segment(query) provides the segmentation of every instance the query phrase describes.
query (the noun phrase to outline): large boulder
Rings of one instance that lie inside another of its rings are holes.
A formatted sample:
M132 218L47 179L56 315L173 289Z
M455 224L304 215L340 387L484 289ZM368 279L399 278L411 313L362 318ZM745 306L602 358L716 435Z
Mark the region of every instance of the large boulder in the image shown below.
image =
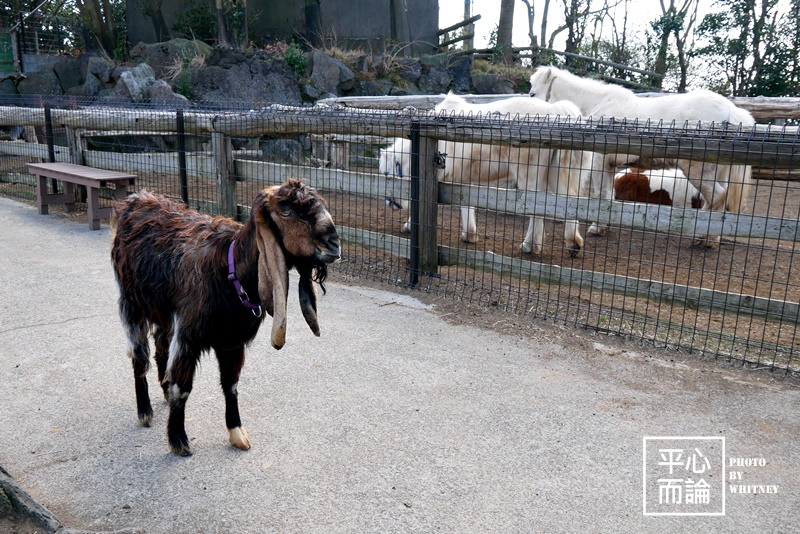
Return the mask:
M447 66L447 71L452 79L452 89L461 92L468 92L471 87L472 56L450 56Z
M143 102L149 99L148 91L155 82L155 74L152 68L145 63L140 63L134 67L122 72L115 87L114 94L119 97L128 98L133 102Z
M170 85L165 80L156 80L154 84L148 89L148 95L150 103L172 109L182 108L186 108L190 106L190 102L185 96L175 93Z
M477 94L514 94L517 92L514 85L511 81L504 79L499 74L474 74L472 77L472 84Z
M85 54L81 56L82 64L82 74L87 81L90 75L95 76L98 80L104 84L111 83L111 74L115 64L110 60L100 57Z
M209 59L209 67L190 69L191 91L193 100L221 106L229 106L234 105L256 107L276 103L291 105L299 105L302 100L295 73L284 61L273 58L259 52L229 50L216 48Z
M62 90L66 93L72 88L81 86L84 81L84 77L81 71L81 65L79 60L70 56L66 56L60 58L53 66L53 70L59 80Z
M60 95L64 93L60 82L53 69L45 69L43 70L26 74L24 79L20 80L17 86L19 94L28 95Z
M152 67L158 78L164 78L178 66L186 67L196 58L208 58L212 52L212 48L207 44L201 41L179 38L164 42L148 44L140 42L130 50L131 61L146 63Z
M423 73L420 78L418 84L419 89L425 94L439 94L447 92L450 87L452 79L445 68L435 65L431 65L423 68Z
M306 74L308 78L308 85L317 91L322 94L341 94L352 89L355 85L355 76L352 70L345 64L341 61L326 55L318 51L313 51L308 56Z

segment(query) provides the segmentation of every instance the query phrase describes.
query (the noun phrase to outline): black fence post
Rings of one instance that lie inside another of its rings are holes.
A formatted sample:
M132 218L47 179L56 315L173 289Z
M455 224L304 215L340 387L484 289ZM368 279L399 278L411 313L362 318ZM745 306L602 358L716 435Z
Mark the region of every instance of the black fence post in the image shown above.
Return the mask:
M186 156L186 145L184 119L184 114L182 109L177 109L177 126L178 156L178 163L180 179L181 200L187 205L189 204L188 189L188 182Z
M420 178L420 126L418 121L412 121L410 133L411 147L411 170L410 213L410 278L409 283L411 287L415 287L419 281L419 259L420 255L419 244L419 228L420 224L419 220Z

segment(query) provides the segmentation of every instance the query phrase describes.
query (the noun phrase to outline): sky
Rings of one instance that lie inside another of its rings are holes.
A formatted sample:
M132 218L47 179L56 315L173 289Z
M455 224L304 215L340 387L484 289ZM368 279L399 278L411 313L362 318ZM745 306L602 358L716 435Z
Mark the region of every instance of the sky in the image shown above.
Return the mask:
M471 0L473 16L479 14L483 17L475 25L475 48L484 48L488 46L488 37L499 21L500 0ZM631 0L629 10L629 27L642 33L651 21L660 16L661 10L657 0ZM523 2L516 0L514 8L514 18L512 39L514 46L529 46L527 8ZM464 19L464 0L439 0L439 28L446 28ZM562 0L551 0L548 16L548 34L564 23ZM541 23L542 0L532 0L532 4L536 6L536 17L535 28L537 37ZM704 0L698 20L713 7L711 2ZM561 33L555 43L555 49L563 49L566 32ZM621 17L622 7L618 7Z

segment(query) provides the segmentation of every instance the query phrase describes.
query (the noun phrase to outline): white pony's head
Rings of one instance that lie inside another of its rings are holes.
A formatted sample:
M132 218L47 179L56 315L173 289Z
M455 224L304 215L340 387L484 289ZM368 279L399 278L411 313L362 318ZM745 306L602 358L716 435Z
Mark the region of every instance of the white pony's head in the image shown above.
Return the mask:
M469 103L463 98L450 91L439 104L434 107L434 111L438 114L444 111L449 112L464 112L471 111Z
M551 102L559 99L553 98L552 89L555 80L562 71L556 67L550 66L539 66L530 78L531 89L528 96Z
M379 172L387 176L405 177L409 171L410 163L411 141L405 138L397 138L393 145L379 151Z

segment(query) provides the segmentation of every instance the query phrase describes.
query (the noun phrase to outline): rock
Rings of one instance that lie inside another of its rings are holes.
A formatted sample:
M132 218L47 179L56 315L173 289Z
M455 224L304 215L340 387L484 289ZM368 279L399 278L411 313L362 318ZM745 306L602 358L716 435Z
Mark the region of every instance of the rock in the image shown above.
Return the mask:
M475 74L471 76L472 85L475 89L476 93L481 94L492 94L492 89L499 80L499 76L495 74Z
M97 56L87 56L85 55L80 57L87 57L84 74L84 78L88 80L89 75L94 75L101 83L105 84L111 82L111 73L114 66L113 63Z
M117 83L114 91L116 95L130 98L132 102L142 102L147 100L149 88L155 83L155 74L152 68L145 63L141 63L136 66L122 73Z
M303 146L299 141L288 139L271 139L262 142L261 151L264 160L272 162L299 165L305 165L309 162L303 152Z
M44 70L27 74L25 78L19 81L17 87L19 94L30 95L60 95L64 93L59 80L54 71L50 69Z
M226 68L217 65L191 70L191 87L194 100L225 106L234 103L244 106L256 107L276 103L291 105L301 105L302 99L296 75L283 61L257 55L247 57L242 54L237 54L242 61L238 63L232 63L233 55L220 55L216 58L220 64L230 66Z
M389 80L382 79L376 80L365 80L356 82L351 93L352 96L384 96L389 94L392 89L392 84Z
M14 95L18 94L17 87L15 83L13 78L7 78L0 80L0 95Z
M82 86L84 78L81 71L81 65L78 59L67 57L61 57L53 66L53 70L58 78L64 93L66 93L70 88Z
M397 67L396 71L398 75L411 84L417 85L422 75L422 64L417 60L409 58L404 58L397 61Z
M468 92L471 87L472 56L451 56L447 66L447 72L451 77L453 82L452 89L461 92Z
M446 70L448 63L450 55L446 53L442 53L440 54L431 55L427 54L420 55L420 60L421 64L425 67L438 67Z
M309 85L313 86L316 90L322 93L340 94L341 92L351 90L355 85L355 76L351 69L342 62L326 55L318 51L313 51L308 55L307 72L309 80Z
M423 93L430 94L439 94L447 92L448 89L452 80L450 76L444 68L437 66L430 66L426 72L422 74L418 83L418 87Z
M201 41L178 38L167 41L151 44L139 43L130 50L131 61L146 63L152 67L158 78L164 78L177 64L186 68L195 57L209 58L212 54L212 47Z
M190 102L185 96L174 93L172 88L165 80L158 80L148 89L148 95L150 103L155 104L174 109L181 108L186 108L190 106Z

